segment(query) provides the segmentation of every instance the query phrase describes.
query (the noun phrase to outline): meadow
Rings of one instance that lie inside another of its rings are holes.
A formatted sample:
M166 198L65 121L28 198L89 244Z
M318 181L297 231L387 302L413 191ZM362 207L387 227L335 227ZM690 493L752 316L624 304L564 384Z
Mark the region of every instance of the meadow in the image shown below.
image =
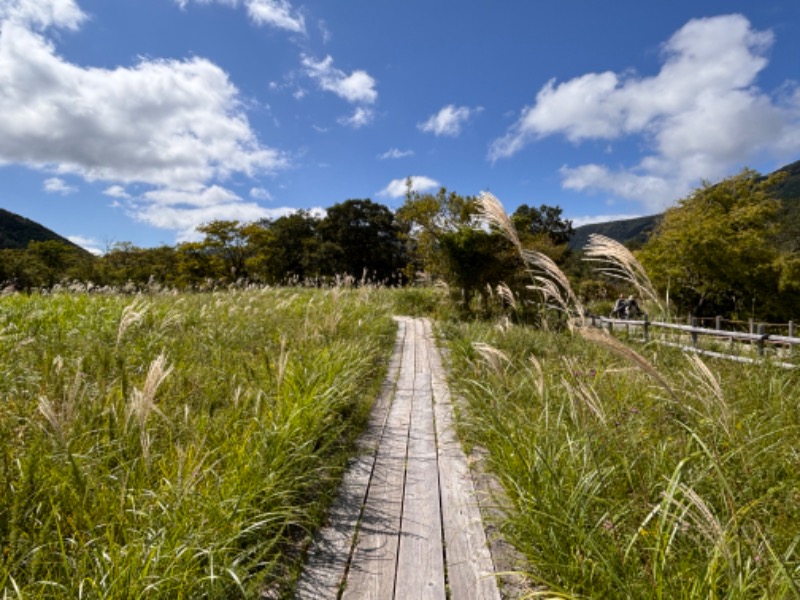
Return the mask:
M460 420L462 442L486 456L487 468L498 477L508 496L507 517L500 525L503 534L528 559L527 577L541 598L711 599L800 598L800 373L763 365L755 366L700 359L656 344L628 347L597 335L555 334L508 324L450 322L440 332L449 350L453 390L463 398Z
M78 293L0 297L0 587L4 598L289 598L311 535L321 523L381 381L395 335L391 314L432 315L448 357L462 443L479 453L506 491L508 506L498 529L524 555L533 598L793 598L800 594L800 372L700 359L654 344L618 344L576 331L544 331L498 318L461 320L442 289L251 289L199 294L93 295Z
M105 296L81 294L13 295L0 298L0 589L4 598L276 598L286 594L299 568L304 545L322 518L379 386L395 333L386 291L364 288L357 290L268 289L190 295Z

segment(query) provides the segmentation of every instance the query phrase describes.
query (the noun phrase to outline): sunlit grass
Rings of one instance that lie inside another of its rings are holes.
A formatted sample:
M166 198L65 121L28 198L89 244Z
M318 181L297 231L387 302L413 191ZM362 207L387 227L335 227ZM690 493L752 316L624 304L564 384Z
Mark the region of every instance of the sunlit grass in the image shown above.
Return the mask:
M485 448L489 468L498 475L513 504L501 529L528 560L531 580L562 598L790 598L800 596L800 388L797 373L761 366L747 366L701 361L674 350L651 346L637 347L637 361L577 336L558 335L507 325L452 323L443 328L454 367L452 381L465 400L460 418L462 431L468 444Z
M391 297L383 290L298 290L294 289L145 297L65 295L0 297L0 589L7 598L233 598L285 593L297 571L304 543L321 518L376 391L393 339Z

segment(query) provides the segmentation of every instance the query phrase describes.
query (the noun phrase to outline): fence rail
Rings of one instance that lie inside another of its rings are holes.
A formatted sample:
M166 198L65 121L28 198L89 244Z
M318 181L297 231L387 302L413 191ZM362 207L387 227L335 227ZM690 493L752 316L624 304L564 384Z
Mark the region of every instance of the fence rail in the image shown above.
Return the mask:
M769 334L765 332L765 324L756 324L756 333L726 330L718 328L711 329L697 326L693 318L693 325L687 325L649 320L646 315L644 319L617 319L590 315L591 325L613 331L615 327L637 327L642 329L645 342L649 342L651 338L651 333L655 330L673 331L689 335L691 339L691 346L660 341L689 351L700 352L714 356L742 361L752 361L743 357L705 350L699 348L699 343L701 336L743 343L748 342L756 347L759 357L764 357L766 347L771 346L788 346L791 353L795 346L800 346L800 337ZM793 368L799 366L789 363L777 363L781 366ZM794 333L794 323L789 322L789 332Z

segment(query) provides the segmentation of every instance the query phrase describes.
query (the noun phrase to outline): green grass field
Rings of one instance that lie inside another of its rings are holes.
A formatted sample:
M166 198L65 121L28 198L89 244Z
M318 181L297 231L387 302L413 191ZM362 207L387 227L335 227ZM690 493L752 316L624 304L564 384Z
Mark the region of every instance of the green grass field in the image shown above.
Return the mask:
M135 297L73 295L0 297L0 589L6 598L232 598L284 593L297 571L303 545L319 522L377 390L394 337L388 294L380 290L274 290L195 295Z
M454 391L461 396L459 422L464 444L487 450L488 466L507 490L511 505L501 530L529 561L527 575L545 598L794 598L800 589L800 373L768 367L696 361L672 349L638 345L639 357L566 333L549 333L519 326L454 320L443 290L279 289L154 296L14 295L0 298L0 588L3 598L288 598L308 540L324 515L380 383L394 338L393 314L438 314L440 337L449 350Z
M562 598L769 599L800 598L800 372L716 362L705 364L676 351L655 346L638 347L638 358L568 334L555 335L523 328L464 323L445 326L441 332L450 349L454 385L465 400L461 416L463 440L488 451L488 467L498 476L509 495L511 510L501 528L507 537L528 559L530 580L547 592L541 596Z

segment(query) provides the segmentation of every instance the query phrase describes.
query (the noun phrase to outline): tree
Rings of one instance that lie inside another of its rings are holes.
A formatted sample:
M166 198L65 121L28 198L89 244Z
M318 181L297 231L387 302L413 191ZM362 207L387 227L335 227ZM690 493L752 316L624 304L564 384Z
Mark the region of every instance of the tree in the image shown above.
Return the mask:
M50 287L66 279L86 279L85 275L90 271L89 263L92 259L86 252L70 244L55 240L29 242L25 255L36 284Z
M653 235L640 251L640 258L654 283L665 293L679 310L690 311L697 316L729 315L741 317L780 318L786 316L786 312L794 303L781 290L782 263L787 269L783 289L788 289L794 262L781 254L777 241L780 228L777 217L782 204L773 195L776 177L763 178L756 172L748 169L715 185L705 184L665 213Z
M522 265L510 244L502 235L487 228L479 221L477 199L469 196L462 196L442 188L435 194L419 194L409 188L405 203L398 211L398 219L406 227L409 249L411 256L411 270L423 272L431 278L442 279L457 291L466 308L475 295L480 296L484 309L487 305L489 288L493 288L502 282L512 285L520 279Z
M536 239L546 238L554 246L566 245L574 233L571 220L562 218L562 208L542 204L538 209L522 203L511 216L512 221L521 237L526 237Z
M220 274L223 278L233 281L239 278L247 278L245 266L248 253L247 240L239 221L233 220L216 220L196 228L198 231L206 235L202 243L209 251L216 263L221 263Z
M328 243L326 250L331 256L336 273L342 274L346 273L358 277L365 273L369 277L379 281L386 281L395 278L405 264L403 245L400 236L401 228L392 212L385 206L367 199L350 199L329 208L325 217L320 224L321 241Z
M279 284L291 279L303 279L316 277L332 268L320 255L321 242L318 230L320 220L310 213L301 210L274 220L265 219L248 226L244 232L252 252L246 263L248 269L254 277L272 284Z

